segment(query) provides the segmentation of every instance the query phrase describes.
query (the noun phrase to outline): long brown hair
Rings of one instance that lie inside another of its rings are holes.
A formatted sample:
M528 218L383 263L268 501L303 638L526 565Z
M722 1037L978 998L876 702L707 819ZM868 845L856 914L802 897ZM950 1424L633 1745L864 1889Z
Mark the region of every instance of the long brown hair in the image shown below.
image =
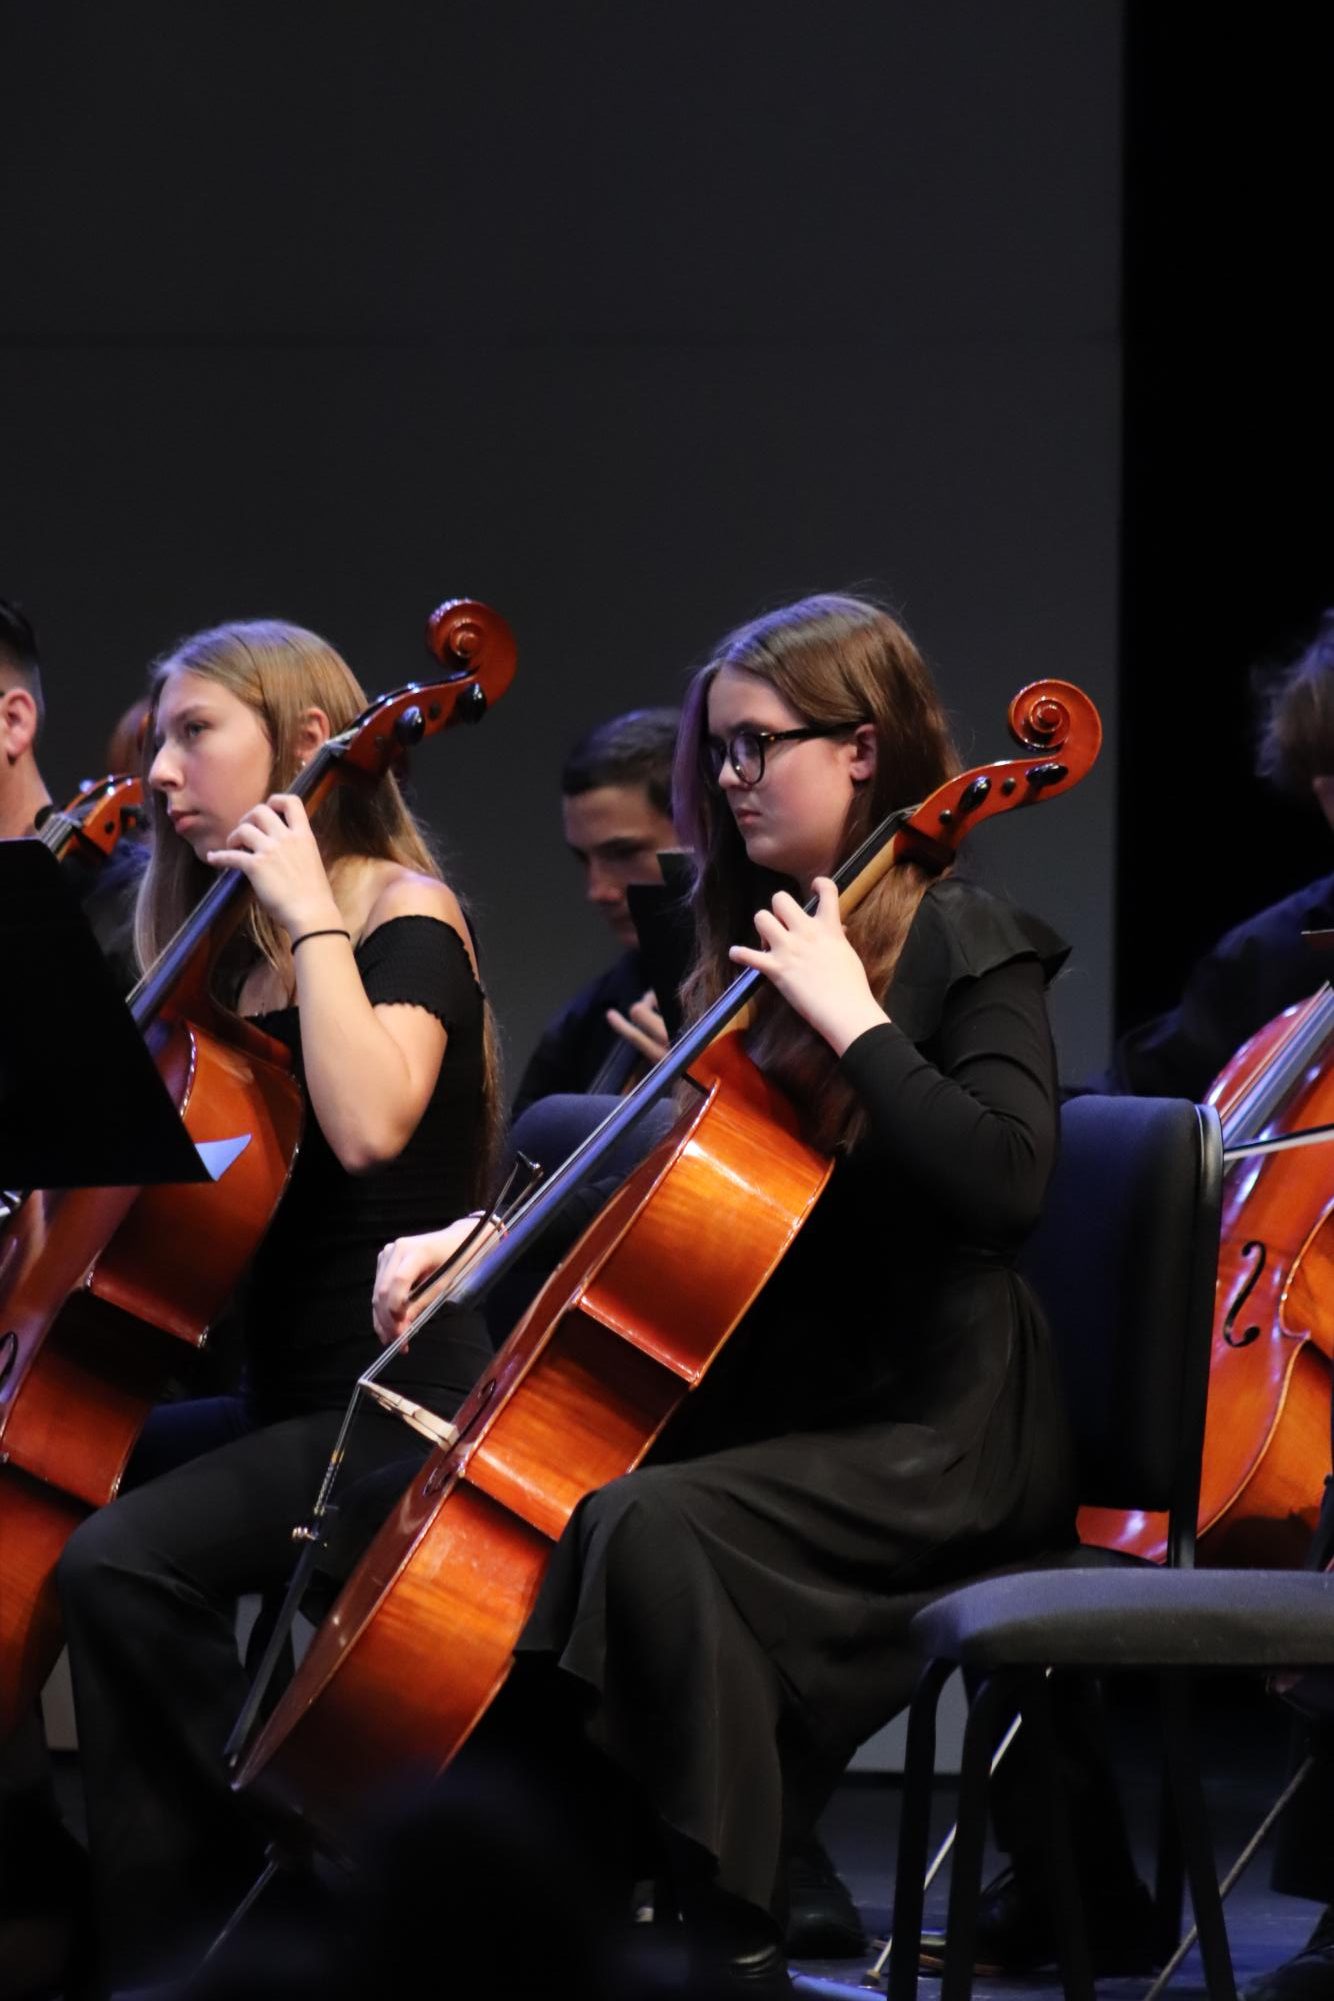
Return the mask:
M750 862L733 817L706 761L707 703L712 681L723 666L744 671L769 684L804 722L854 728L869 721L876 731L876 775L856 789L841 844L845 856L894 809L919 802L961 766L946 717L928 670L906 631L885 609L857 598L822 593L782 607L732 632L691 680L683 707L674 778L674 812L682 837L695 854L694 910L698 956L683 993L687 1014L696 1019L737 975L726 953L732 943L755 943L754 913L790 882ZM832 1050L765 983L746 1045L753 1058L801 1106L811 1138L827 1150L846 1149L860 1136L866 1122L851 1091L839 1078ZM890 869L845 926L877 996L886 992L911 920L932 876L917 863L901 862Z
M298 746L302 719L312 706L323 710L335 735L350 725L368 705L368 697L342 656L317 633L278 620L227 623L189 636L151 666L149 678L149 714L143 749L145 781L155 755L156 711L164 683L173 670L186 670L221 684L256 713L272 748L268 793L290 790L300 765ZM341 860L355 858L390 860L442 881L442 871L429 839L408 807L392 773L373 786L333 785L312 815L312 828L331 878ZM142 966L153 962L218 875L171 828L163 795L146 786L152 821L152 851L136 903L135 946ZM485 1195L498 1151L501 1097L498 1045L490 1004L484 1002L484 1075L483 1106L474 1148L476 1194ZM290 945L282 929L252 897L241 928L243 936L289 987L293 978Z

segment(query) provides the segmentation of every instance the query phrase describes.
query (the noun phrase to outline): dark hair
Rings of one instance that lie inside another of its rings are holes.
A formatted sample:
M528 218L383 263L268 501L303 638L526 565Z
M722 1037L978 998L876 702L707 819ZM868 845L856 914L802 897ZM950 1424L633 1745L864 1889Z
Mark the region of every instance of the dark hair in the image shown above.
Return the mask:
M36 637L31 621L14 601L0 598L0 669L7 667L17 674L32 697L37 710L39 733L45 717L45 709Z
M1313 778L1334 774L1334 608L1323 611L1314 640L1292 665L1258 678L1262 708L1257 760L1257 773L1287 791L1308 797Z
M568 754L561 775L562 796L572 797L603 786L642 784L656 812L671 817L671 785L679 716L676 708L658 707L634 710L608 720L585 735Z

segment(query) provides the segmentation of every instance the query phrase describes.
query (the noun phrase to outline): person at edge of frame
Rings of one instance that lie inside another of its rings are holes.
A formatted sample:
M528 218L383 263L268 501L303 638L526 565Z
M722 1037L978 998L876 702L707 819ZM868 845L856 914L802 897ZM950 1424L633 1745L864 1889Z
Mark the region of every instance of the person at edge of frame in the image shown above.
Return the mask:
M605 1881L668 1880L690 1945L685 1992L766 1996L791 1992L783 1948L784 1854L811 1825L855 1747L908 1699L917 1672L906 1629L924 1594L986 1567L1070 1543L1074 1532L1070 1451L1045 1325L1013 1262L1040 1211L1057 1139L1057 1087L1044 990L1068 951L1047 927L954 874L900 861L843 927L829 872L890 809L928 795L958 764L935 686L903 627L877 606L832 594L789 605L733 633L693 679L683 708L674 797L679 829L697 858L696 961L684 1000L696 1016L743 966L767 979L747 1051L797 1102L810 1137L836 1158L830 1187L710 1373L642 1466L582 1500L557 1546L500 1702L473 1737L472 1758L519 1739L565 1797L597 1798ZM407 1323L409 1291L473 1226L463 1222L385 1246L376 1283L376 1329L388 1341Z
M42 670L34 627L25 612L12 600L0 599L0 839L18 839L38 831L53 801L37 760L37 748L46 714ZM126 993L138 976L132 940L134 898L147 860L140 842L123 838L104 861L89 864L76 850L64 864L99 945Z
M269 620L228 624L185 639L152 668L149 783L155 836L135 918L138 955L148 965L223 868L246 875L253 899L216 972L221 999L290 1048L307 1116L295 1168L242 1291L246 1370L241 1392L160 1406L149 1418L119 1496L78 1526L62 1553L57 1578L72 1673L91 1862L93 1947L83 1977L89 1994L175 1976L193 1965L262 1866L264 1839L231 1791L222 1751L246 1690L234 1632L238 1597L282 1588L291 1566L292 1528L308 1510L354 1382L377 1351L369 1313L377 1254L387 1232L427 1221L443 1194L462 1208L489 1195L501 1103L494 1033L469 922L391 776L371 788L335 786L311 816L290 788L304 764L367 706L365 692L329 642L297 626ZM491 1352L480 1314L459 1313L426 1350L392 1373L393 1388L444 1415L456 1407ZM353 1475L404 1454L403 1426L378 1409L360 1416L349 1444Z
M1285 1009L1310 997L1328 976L1334 962L1302 935L1334 928L1334 874L1325 875L1239 923L1195 963L1176 1006L1127 1031L1116 1042L1111 1067L1088 1086L1099 1092L1189 1097L1199 1102L1240 1047ZM1271 1878L1275 1890L1322 1906L1309 1941L1300 1953L1256 1978L1245 1991L1245 2001L1334 2001L1334 1838L1328 1806L1334 1795L1334 1723L1316 1718L1308 1726L1313 1768L1279 1823ZM1257 678L1259 723L1256 774L1313 807L1334 826L1334 609L1327 609L1309 645L1280 671ZM997 1775L997 1835L1010 1860L985 1891L979 1917L977 1964L991 1973L1017 1974L1055 1963L1039 1854L1041 1830L1030 1825L1018 1742ZM1064 1752L1081 1847L1119 1840L1124 1819L1107 1758L1094 1692L1087 1687L1067 1698L1079 1711L1064 1732ZM1162 1955L1148 1920L1107 1895L1105 1873L1087 1864L1081 1871L1096 1973L1149 1971ZM1334 1559L1334 1479L1328 1479L1307 1565L1325 1569ZM944 1954L943 1934L924 1935L923 1963L934 1971Z
M20 1724L0 1751L0 1999L53 1985L65 1963L73 1917L86 1883L86 1858L81 1844L66 1826L58 1801L39 1714ZM34 625L18 602L0 597L0 841L35 835L53 804L37 755L46 709L42 666ZM138 974L132 942L134 900L147 858L139 844L122 840L101 865L90 865L76 852L63 865L122 991L128 992Z

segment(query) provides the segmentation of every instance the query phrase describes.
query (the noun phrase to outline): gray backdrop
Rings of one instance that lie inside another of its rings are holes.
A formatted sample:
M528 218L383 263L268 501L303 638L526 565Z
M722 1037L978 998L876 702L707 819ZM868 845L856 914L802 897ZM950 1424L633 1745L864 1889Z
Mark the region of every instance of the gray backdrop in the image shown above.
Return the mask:
M104 736L153 655L179 634L229 616L282 615L322 629L375 691L418 675L425 614L445 595L484 596L515 625L521 661L513 691L477 733L432 745L417 760L418 796L480 913L489 978L516 1068L551 1008L608 955L558 838L556 769L570 739L618 707L674 699L685 672L732 623L810 588L869 586L900 608L937 669L970 757L1004 755L1003 708L1021 681L1053 671L1082 682L1102 705L1110 736L1100 771L1070 800L998 825L982 844L989 876L1067 931L1077 950L1055 1008L1067 1075L1103 1060L1110 1010L1118 477L1120 0L879 0L879 4L586 7L314 4L70 5L0 9L7 101L0 337L0 590L26 603L44 640L53 712L43 762L57 792L100 767Z

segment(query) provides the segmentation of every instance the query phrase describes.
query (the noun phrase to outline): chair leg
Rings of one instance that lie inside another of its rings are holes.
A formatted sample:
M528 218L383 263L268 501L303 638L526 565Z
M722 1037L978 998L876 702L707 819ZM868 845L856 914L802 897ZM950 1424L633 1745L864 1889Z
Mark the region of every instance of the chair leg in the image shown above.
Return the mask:
M1215 1862L1194 1743L1188 1680L1184 1675L1163 1676L1160 1688L1168 1773L1210 2001L1236 2001L1235 1978L1224 1921Z
M1154 1893L1162 1949L1169 1954L1182 1932L1185 1881L1183 1856L1180 1835L1172 1802L1171 1780L1164 1751L1159 1780L1158 1821Z
M924 1902L924 1885L934 1771L938 1698L953 1668L949 1662L932 1661L923 1671L910 1708L906 1745L887 1989L889 2001L916 2001Z
M957 1832L953 1855L944 1960L941 1977L941 2001L969 2001L973 1978L977 1921L986 1833L991 1754L996 1740L1014 1710L1014 1684L1000 1677L984 1678L971 1698L964 1734L957 1813Z
M1044 1846L1059 1967L1067 2001L1093 2001L1094 1986L1071 1826L1052 1711L1050 1686L1044 1672L1025 1677L1023 1704L1025 1727L1031 1732L1049 1808L1044 1825Z

